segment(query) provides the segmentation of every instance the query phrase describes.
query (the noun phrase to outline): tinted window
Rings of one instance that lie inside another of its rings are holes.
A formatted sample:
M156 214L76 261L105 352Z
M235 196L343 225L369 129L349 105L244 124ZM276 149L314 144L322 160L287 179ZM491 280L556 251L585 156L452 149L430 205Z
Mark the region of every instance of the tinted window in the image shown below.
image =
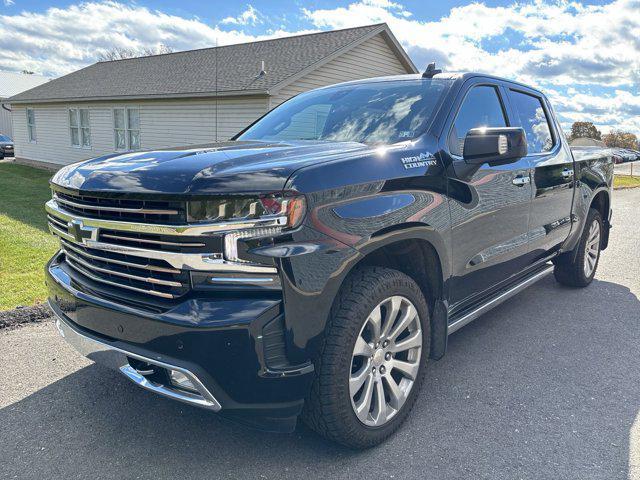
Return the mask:
M0 135L0 142L11 142L11 139L8 137L4 135Z
M496 88L489 86L479 86L471 89L465 98L459 110L449 136L449 147L452 154L462 156L463 152L464 140L468 131L473 128L492 127L507 127L505 118L497 92Z
M540 98L527 94L521 92L511 91L512 102L517 115L516 123L525 130L529 153L539 153L549 151L553 148L553 138L551 134L548 120Z
M451 82L447 80L437 79L385 82L341 86L313 91L299 95L274 109L237 138L243 140L319 140L386 144L412 139L423 133L438 101Z

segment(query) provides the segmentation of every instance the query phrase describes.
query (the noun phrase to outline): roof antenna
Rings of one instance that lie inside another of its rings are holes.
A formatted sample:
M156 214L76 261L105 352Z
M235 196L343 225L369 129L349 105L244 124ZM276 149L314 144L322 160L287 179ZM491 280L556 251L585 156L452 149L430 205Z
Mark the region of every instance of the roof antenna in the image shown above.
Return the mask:
M442 73L442 69L436 69L436 65L435 62L430 62L432 63L429 63L425 71L423 72L422 77L425 78L432 78L437 74Z
M260 77L266 75L265 62L263 59L261 62L261 68L260 72L258 76Z

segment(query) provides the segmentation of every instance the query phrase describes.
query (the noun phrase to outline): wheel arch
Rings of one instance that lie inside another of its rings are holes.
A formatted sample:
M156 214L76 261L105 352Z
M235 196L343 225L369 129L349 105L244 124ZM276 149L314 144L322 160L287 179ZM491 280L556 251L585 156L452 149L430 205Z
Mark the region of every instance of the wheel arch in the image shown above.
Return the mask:
M360 254L358 260L352 264L344 276L338 292L350 274L357 269L366 266L378 266L392 268L405 273L417 283L424 295L430 310L431 342L431 358L440 359L446 351L447 331L447 282L450 272L449 256L446 251L444 238L432 227L414 223L398 225L382 229L371 236L369 242L358 249ZM337 292L332 301L333 304L338 297Z
M598 210L602 218L604 227L602 236L601 249L603 250L607 248L609 239L610 221L609 215L611 202L609 189L604 186L595 191L589 207Z

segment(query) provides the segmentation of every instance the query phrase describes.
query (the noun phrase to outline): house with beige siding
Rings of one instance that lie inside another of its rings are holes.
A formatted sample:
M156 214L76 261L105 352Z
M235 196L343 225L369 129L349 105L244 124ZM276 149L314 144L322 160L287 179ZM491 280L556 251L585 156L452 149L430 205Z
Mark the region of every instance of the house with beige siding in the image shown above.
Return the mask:
M277 105L304 91L349 80L418 72L386 24L374 25L249 43L97 63L10 98L17 161L58 166L113 152L208 144L230 138Z

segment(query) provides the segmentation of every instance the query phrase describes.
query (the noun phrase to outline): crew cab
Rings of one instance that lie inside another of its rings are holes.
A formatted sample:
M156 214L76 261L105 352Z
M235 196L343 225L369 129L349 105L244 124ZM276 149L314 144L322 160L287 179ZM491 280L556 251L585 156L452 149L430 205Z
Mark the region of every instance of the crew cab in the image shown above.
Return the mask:
M585 288L594 278L601 251L607 248L611 221L612 160L607 150L581 149L574 156L545 94L521 83L477 73L441 73L432 66L422 75L375 78L331 86L300 94L265 115L230 141L199 147L112 154L64 167L51 179L52 198L46 205L50 231L60 238L60 249L45 267L50 303L63 337L89 358L112 367L144 389L266 429L291 431L300 417L325 437L357 449L379 444L402 425L425 382L425 364L445 356L449 335L552 272L560 284Z

